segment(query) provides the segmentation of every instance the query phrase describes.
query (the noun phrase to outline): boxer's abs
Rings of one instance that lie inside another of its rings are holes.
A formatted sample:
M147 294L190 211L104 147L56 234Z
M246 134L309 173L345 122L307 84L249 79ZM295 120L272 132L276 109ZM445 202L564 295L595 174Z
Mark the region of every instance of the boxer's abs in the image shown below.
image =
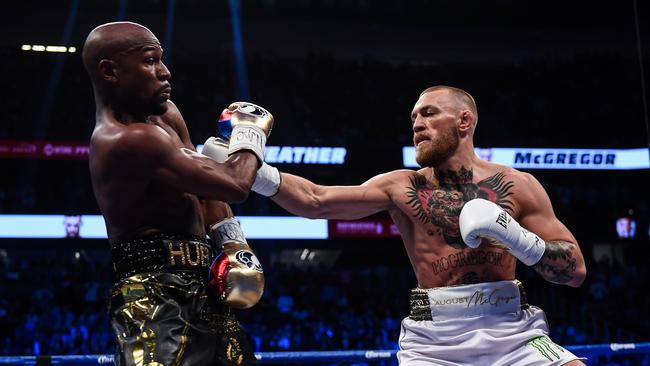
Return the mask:
M391 216L398 227L417 278L419 287L424 288L506 280L514 280L516 259L504 249L486 243L475 249L468 248L462 240L458 223L458 216L464 203L471 198L469 193L477 190L476 185L470 179L466 182L447 184L433 184L421 174L412 173L402 179L398 194L392 197L397 209L391 211ZM507 182L502 175L496 174L490 187L477 189L492 189L494 200L499 199L499 194L508 199ZM502 205L507 205L507 201L503 199Z

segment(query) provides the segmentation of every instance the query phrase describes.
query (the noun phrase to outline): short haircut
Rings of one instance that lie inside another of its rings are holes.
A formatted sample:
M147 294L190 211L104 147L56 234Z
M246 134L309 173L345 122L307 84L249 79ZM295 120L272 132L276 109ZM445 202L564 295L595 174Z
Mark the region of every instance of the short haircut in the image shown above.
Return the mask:
M461 89L449 86L443 85L438 85L427 88L419 95L421 96L426 93L438 90L445 90L450 93L465 106L470 109L475 116L476 122L478 121L478 113L476 104L473 97L467 92Z

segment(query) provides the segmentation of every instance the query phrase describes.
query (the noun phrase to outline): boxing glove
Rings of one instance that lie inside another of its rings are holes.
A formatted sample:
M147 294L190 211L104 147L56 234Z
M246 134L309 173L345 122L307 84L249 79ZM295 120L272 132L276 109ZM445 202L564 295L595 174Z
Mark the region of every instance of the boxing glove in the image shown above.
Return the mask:
M218 125L220 136L229 141L228 150L229 155L242 150L250 150L257 156L261 164L264 158L264 150L267 138L270 134L273 126L274 120L272 115L265 109L254 104L246 102L236 102L229 105L227 109L228 112L224 111L220 117Z
M228 157L229 153L229 143L226 139L231 136L231 120L233 113L229 109L225 109L220 116L218 124L219 133L220 137L210 137L204 144L202 154L207 156L222 164ZM275 195L279 190L281 179L280 173L277 168L271 166L263 161L261 167L257 170L256 178L251 189L255 192L268 197Z
M250 308L258 302L264 292L264 276L262 266L246 241L238 221L233 218L226 218L211 227L210 236L214 243L222 248L222 252L218 255L210 266L208 288L215 294L227 305L234 308Z
M463 241L471 248L476 248L480 245L483 238L497 240L507 247L511 254L528 266L536 264L543 256L546 246L544 240L535 234L525 229L502 208L493 202L483 199L474 199L469 201L463 206L459 218L460 231Z

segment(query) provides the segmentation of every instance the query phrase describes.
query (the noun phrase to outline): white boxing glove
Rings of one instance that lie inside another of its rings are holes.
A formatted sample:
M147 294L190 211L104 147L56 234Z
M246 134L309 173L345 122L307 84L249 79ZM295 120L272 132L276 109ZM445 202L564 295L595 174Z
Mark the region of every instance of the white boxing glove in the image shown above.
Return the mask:
M218 137L211 137L206 140L203 146L202 154L211 158L215 161L219 163L225 162L228 158L228 141L222 138Z
M251 189L257 193L269 197L275 195L279 189L281 181L280 173L278 169L262 161L262 166L258 169L255 180ZM225 162L229 155L229 145L227 140L217 137L210 137L205 143L203 147L202 154L211 158L219 163Z
M546 246L544 240L535 234L521 227L519 223L510 216L503 208L492 202L484 199L473 199L466 203L462 209L459 218L460 231L464 242L471 248L477 248L481 243L483 238L494 239L502 243L509 249L511 254L528 266L536 264L544 254Z

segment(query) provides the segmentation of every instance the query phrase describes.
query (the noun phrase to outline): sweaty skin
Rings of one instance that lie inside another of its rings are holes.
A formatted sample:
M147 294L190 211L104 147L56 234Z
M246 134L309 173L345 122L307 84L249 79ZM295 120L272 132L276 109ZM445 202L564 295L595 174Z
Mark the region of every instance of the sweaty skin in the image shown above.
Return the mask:
M207 226L232 213L227 203L240 202L247 197L258 166L257 158L248 151L234 153L223 165L197 153L190 140L186 124L176 106L169 100L171 92L171 74L162 61L162 49L156 37L145 27L133 23L119 22L100 26L91 32L84 46L83 61L93 83L96 103L96 125L91 138L89 160L92 183L97 201L105 219L110 243L161 232L205 236Z
M398 170L376 176L359 186L321 186L294 175L283 173L279 192L271 199L294 214L311 218L346 219L357 219L387 210L398 227L420 288L424 288L514 279L516 259L499 243L490 243L484 240L482 245L475 249L468 248L460 237L458 216L464 204L473 198L485 198L500 205L525 228L538 235L547 242L547 249L540 262L533 266L542 277L551 282L577 286L583 282L586 272L583 256L573 235L555 216L548 196L542 186L532 175L504 166L481 160L474 153L473 134L477 119L476 107L444 87L423 93L415 105L411 116L417 160L424 168L418 171Z

